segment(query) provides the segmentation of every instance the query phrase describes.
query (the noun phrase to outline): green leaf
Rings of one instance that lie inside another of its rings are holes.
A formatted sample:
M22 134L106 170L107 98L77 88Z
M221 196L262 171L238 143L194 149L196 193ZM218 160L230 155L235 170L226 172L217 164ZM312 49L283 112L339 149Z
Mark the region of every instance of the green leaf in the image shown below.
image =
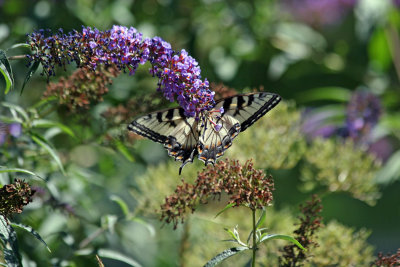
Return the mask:
M230 248L226 250L225 250L213 258L204 265L204 267L212 267L217 265L228 258L239 253L249 249L246 247L233 247L235 248Z
M129 208L125 201L123 199L116 195L111 195L110 197L110 201L111 200L115 202L119 205L125 216L126 217L128 217L130 214Z
M51 251L47 244L42 238L39 234L39 233L35 231L32 227L16 223L11 223L12 226L17 227L20 229L25 230L25 231L30 233L31 234L37 239L44 244L48 251L51 253Z
M30 48L30 45L26 43L18 43L20 44L16 44L12 45L8 50L7 48L7 51L11 49L15 49L21 47L26 48Z
M46 180L35 173L25 169L17 168L9 168L0 166L0 173L3 173L16 172L28 174L39 178L42 180Z
M97 254L101 257L108 258L120 261L130 265L134 267L140 267L143 266L138 263L138 262L131 258L119 252L111 250L105 249L99 249Z
M75 137L75 135L73 131L67 126L61 123L49 120L41 119L36 119L38 120L33 120L31 124L33 127L42 128L49 128L54 127L58 128L63 132L71 136L71 137Z
M40 64L40 62L39 61L35 61L31 66L28 71L22 86L21 90L20 95L22 95L24 88L27 83L36 71L38 68Z
M30 135L33 141L35 142L47 151L52 157L55 161L59 167L61 171L65 176L66 174L61 161L59 157L56 152L46 140L41 136L35 133L30 132Z
M399 179L400 177L400 150L398 150L398 151L392 154L384 166L378 172L375 177L375 181L378 183L383 184L389 184Z
M302 92L301 94L297 96L298 102L303 103L307 103L315 101L327 100L331 101L348 102L351 96L351 91L348 89L340 87L321 87Z
M155 229L154 229L153 225L150 224L145 221L144 220L137 217L133 217L132 219L131 217L131 220L141 224L146 227L147 231L148 230L150 234L150 236L154 237L156 233Z
M235 203L231 203L227 205L223 208L223 209L216 214L215 218L217 217L224 212L235 205Z
M11 103L5 102L0 103L5 107L9 108L10 110L10 111L15 119L19 119L16 113L20 114L24 119L25 121L29 121L29 116L27 112L21 107L17 105Z
M385 31L385 29L378 27L377 27L371 37L368 44L368 51L369 57L372 62L376 66L377 66L382 70L386 70L390 67L392 60L390 49L387 39Z
M123 144L120 140L116 140L115 143L116 146L118 151L125 157L128 161L133 162L135 161L133 157L128 150L124 143Z
M5 94L6 94L13 88L14 82L13 77L12 70L6 55L4 51L2 50L0 50L0 71L4 78L6 83Z
M268 240L275 239L280 239L285 240L291 242L299 247L300 249L305 250L305 249L297 240L292 237L287 235L273 234L267 234L265 232L262 236L261 234L260 243Z
M238 237L235 235L233 231L227 228L223 229L235 240L239 242Z
M4 217L0 215L0 239L2 242L3 246L3 256L6 263L8 267L18 267L22 266L21 261L16 234L14 230Z

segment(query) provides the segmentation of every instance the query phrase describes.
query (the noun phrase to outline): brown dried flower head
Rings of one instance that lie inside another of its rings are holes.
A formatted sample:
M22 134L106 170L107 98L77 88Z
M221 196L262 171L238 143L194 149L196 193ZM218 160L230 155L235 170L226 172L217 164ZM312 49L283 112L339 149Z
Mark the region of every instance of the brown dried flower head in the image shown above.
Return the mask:
M108 92L107 86L112 83L112 77L117 77L120 71L115 67L110 66L106 68L99 68L94 71L87 68L81 68L76 70L72 75L67 78L61 77L57 83L49 83L46 92L44 92L43 97L46 98L53 96L57 97L59 104L67 107L71 111L75 111L84 109L88 109L91 103L95 103L103 101L103 95Z
M6 217L14 213L20 213L23 211L23 207L27 205L28 203L32 202L32 197L35 191L30 188L29 184L20 179L16 179L14 183L3 186L0 190L0 214Z
M313 195L312 200L307 202L306 205L300 205L301 215L297 218L300 220L300 224L298 228L294 231L295 237L305 249L319 245L314 241L315 237L314 235L317 230L321 227L322 223L322 217L320 214L322 210L321 200L319 199L317 195ZM279 259L279 266L285 267L296 266L303 266L302 262L303 263L309 255L295 245L288 245L283 248L284 255Z
M394 255L388 255L384 256L383 253L380 253L379 252L378 257L374 263L372 265L373 267L377 266L378 267L393 267L400 266L400 247Z
M223 192L230 196L229 204L233 204L233 207L238 206L245 206L254 209L262 209L263 207L271 205L273 198L272 192L274 189L274 184L271 176L267 177L262 170L254 170L252 161L247 161L244 165L240 165L238 161L232 160L219 161L215 166L210 166L198 174L198 177L193 185L182 181L182 185L178 186L174 194L165 198L165 202L161 207L161 219L168 223L173 223L175 230L178 223L184 221L184 215L189 210L193 213L198 203L207 203L208 197L220 197Z

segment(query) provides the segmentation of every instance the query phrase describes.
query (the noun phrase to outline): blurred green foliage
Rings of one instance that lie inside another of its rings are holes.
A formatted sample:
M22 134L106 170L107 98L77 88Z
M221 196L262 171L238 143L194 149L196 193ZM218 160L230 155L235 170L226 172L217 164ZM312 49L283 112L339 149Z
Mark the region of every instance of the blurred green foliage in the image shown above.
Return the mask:
M147 37L159 36L171 43L174 50L186 49L199 63L203 76L215 83L222 82L242 93L259 88L280 94L285 100L253 126L238 136L224 157L237 158L242 162L253 157L256 167L273 172L276 188L274 209L267 209L266 227L275 233L292 234L298 205L315 192L323 194L325 225L317 234L318 247L314 251L309 265L366 266L379 251L393 252L398 248L400 211L398 205L400 150L400 48L399 44L400 18L398 7L388 0L378 1L359 0L356 6L331 25L318 25L299 20L277 1L145 0L104 0L40 1L0 0L0 47L9 57L29 53L25 47L9 48L17 43L25 43L27 34L41 28L79 30L82 25L108 29L114 24L134 26ZM34 74L20 96L20 91L28 71L25 60L10 60L15 88L5 95L8 79L0 78L0 124L20 123L23 131L15 136L8 131L0 145L0 185L10 184L14 178L23 178L37 190L33 202L10 220L32 227L48 245L52 253L28 232L15 228L24 266L98 266L95 255L99 255L106 266L201 266L230 245L219 241L227 238L224 227L233 228L238 224L241 231L248 232L252 227L246 211L239 208L231 209L214 219L215 214L225 206L224 199L203 206L175 231L168 225L162 227L157 210L165 197L173 192L180 179L178 172L179 164L169 158L161 145L127 134L126 125L134 118L128 118L117 126L101 115L111 107L122 106L137 116L154 108L174 106L161 100L161 93L149 101L128 102L154 93L157 81L142 67L133 77L125 73L114 79L103 101L73 114L53 99L41 99L47 86L45 77ZM303 133L302 125L310 109L318 113L330 111L330 124L344 123L346 105L352 92L361 87L378 96L384 108L384 114L371 132L370 143L361 145L335 135L328 139L313 139ZM278 240L260 248L257 261L260 266L276 266L280 248L286 243ZM182 178L191 182L203 166L197 161L184 169ZM250 255L245 252L220 266L242 266L248 262ZM57 82L61 76L69 76L76 67L71 65L65 73L60 69L50 82Z

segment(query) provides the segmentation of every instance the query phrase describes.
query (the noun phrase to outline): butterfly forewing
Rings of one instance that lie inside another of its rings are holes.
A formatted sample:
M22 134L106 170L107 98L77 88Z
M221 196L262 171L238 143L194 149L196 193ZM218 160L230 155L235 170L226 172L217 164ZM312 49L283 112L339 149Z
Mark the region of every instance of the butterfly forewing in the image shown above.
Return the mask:
M245 130L264 115L270 110L278 104L281 99L279 95L271 93L263 92L258 93L253 93L233 96L222 100L217 102L216 108L224 107L224 113L221 117L231 116L238 120L240 124L242 133Z
M193 157L197 154L197 147L199 131L197 123L194 118L188 118L184 116L183 108L175 108L156 112L140 117L128 125L128 129L136 133L152 140L163 144L168 151L168 154L176 159L181 161L185 164L193 161Z

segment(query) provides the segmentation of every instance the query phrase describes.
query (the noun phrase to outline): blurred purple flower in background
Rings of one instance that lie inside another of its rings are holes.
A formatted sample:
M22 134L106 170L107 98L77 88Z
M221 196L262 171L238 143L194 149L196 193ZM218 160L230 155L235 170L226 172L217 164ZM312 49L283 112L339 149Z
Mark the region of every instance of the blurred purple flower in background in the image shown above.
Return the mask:
M377 140L372 139L372 130L377 124L383 112L379 98L373 94L367 91L360 90L353 93L344 115L342 111L332 109L316 110L311 109L307 110L303 113L302 132L306 135L307 139L311 140L318 137L327 138L335 136L352 139L357 144L369 145L369 151L380 159L385 160L389 157L392 152L390 141L384 138Z
M345 15L346 15L351 11L358 1L359 0L282 0L281 3L284 9L291 13L293 17L308 24L315 26L320 26L331 25L339 23Z
M0 145L2 145L6 142L7 138L7 137L11 136L16 138L20 136L22 132L22 128L20 124L19 123L15 123L7 124L0 122Z
M382 106L378 97L369 92L365 91L359 91L354 93L347 107L347 111L346 128L348 132L349 137L353 139L363 143L367 142L369 136L373 127L377 124L379 119L382 114Z

